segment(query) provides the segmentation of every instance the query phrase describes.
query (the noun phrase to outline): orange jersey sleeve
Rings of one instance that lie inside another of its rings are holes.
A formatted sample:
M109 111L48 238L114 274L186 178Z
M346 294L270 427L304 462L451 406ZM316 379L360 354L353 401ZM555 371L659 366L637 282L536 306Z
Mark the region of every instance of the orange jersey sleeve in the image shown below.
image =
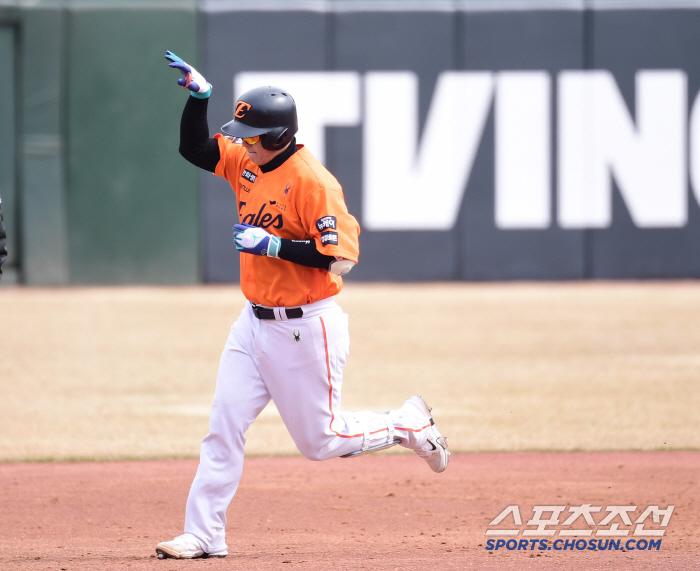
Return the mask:
M214 137L218 142L220 154L220 160L216 167L214 174L226 179L230 183L235 194L238 196L240 188L237 188L234 183L239 177L239 173L242 172L241 163L247 158L245 151L240 143L235 143L229 138L217 133Z
M333 176L309 153L305 152L300 155L309 167L310 179L307 184L309 189L298 209L304 228L308 235L314 239L318 251L326 255L342 257L357 263L359 255L359 238L360 228L356 220L347 210L341 186Z

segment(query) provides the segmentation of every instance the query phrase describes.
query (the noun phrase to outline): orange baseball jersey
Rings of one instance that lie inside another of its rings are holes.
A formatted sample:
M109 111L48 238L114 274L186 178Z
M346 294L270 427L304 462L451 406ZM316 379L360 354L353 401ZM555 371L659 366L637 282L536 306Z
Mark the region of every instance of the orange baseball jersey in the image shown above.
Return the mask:
M280 238L300 240L314 240L318 251L326 255L342 257L357 263L359 254L359 225L354 217L348 212L340 184L328 171L303 145L279 167L265 174L250 161L243 146L222 135L216 134L221 157L214 174L224 178L230 183L236 195L240 222L260 227ZM342 278L325 270L304 266L280 259L241 253L241 288L246 298L255 304L287 307L309 304L339 293L343 286Z

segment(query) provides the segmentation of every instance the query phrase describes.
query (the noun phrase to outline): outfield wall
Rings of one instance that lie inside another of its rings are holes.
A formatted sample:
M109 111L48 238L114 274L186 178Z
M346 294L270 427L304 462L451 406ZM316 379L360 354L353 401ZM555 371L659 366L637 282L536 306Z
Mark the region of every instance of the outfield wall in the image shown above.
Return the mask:
M0 49L14 58L1 61L6 70L3 103L10 99L15 110L13 122L0 116L0 168L0 193L7 202L10 260L3 281L14 278L29 285L152 283L196 283L200 278L197 174L177 153L181 100L162 55L167 47L197 56L197 14L194 4L162 2L34 2L0 2Z
M16 76L15 89L4 93L0 118L0 183L10 235L10 269L27 284L181 283L238 281L238 260L230 238L237 208L228 184L187 164L177 153L179 114L186 97L162 57L167 48L194 63L214 85L209 114L212 133L231 118L236 94L253 85L276 82L297 97L301 120L299 139L323 160L344 186L348 207L361 223L361 260L349 280L464 280L627 278L692 278L700 276L700 108L695 104L700 85L700 0L318 0L80 1L26 3L0 0L0 47L5 73Z
M450 3L344 2L333 8L327 3L285 2L286 11L251 10L245 2L209 0L203 4L203 63L214 86L209 123L215 128L231 118L235 93L255 83L281 84L310 108L298 138L319 153L343 185L349 209L361 221L361 261L350 278L372 280L471 279L679 278L700 276L700 112L695 104L700 82L700 3L685 3L686 9L653 9L670 3L596 3L591 10L576 2L454 2ZM207 176L203 180L205 278L214 282L236 279L235 260L227 242L234 201L223 182ZM319 91L337 104L325 109ZM540 6L547 9L517 10L512 7ZM648 9L609 9L636 5Z

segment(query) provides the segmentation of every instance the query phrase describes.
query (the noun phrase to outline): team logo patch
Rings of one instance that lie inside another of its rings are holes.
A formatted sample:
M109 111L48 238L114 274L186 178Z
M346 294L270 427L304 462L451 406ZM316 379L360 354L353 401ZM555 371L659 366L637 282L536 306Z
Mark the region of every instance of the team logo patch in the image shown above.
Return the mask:
M324 230L332 229L335 230L337 229L337 222L335 216L324 216L316 221L316 226L319 232L324 232Z
M246 169L243 170L241 177L244 178L252 183L256 182L257 176L257 175Z
M292 187L292 183L290 180L286 185L284 191L284 195L288 195Z
M323 245L329 244L338 245L338 236L337 232L329 231L321 234L321 241Z
M244 117L246 113L251 107L251 105L243 101L237 102L234 117L240 119Z
M301 341L301 333L299 329L295 328L293 331L293 336L295 344L296 343L300 343Z

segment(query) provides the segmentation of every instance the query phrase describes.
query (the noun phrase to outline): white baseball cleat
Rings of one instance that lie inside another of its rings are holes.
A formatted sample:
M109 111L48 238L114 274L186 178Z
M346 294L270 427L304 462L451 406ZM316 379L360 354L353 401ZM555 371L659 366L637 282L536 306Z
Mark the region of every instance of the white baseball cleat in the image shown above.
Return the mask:
M156 552L159 559L173 558L180 559L209 558L211 557L222 558L227 556L227 550L211 553L207 553L198 539L192 534L186 533L175 538L171 541L163 542L159 543L156 548Z
M447 467L449 460L450 452L447 450L448 446L448 439L442 436L435 424L431 414L431 409L423 399L419 396L412 396L406 401L412 403L417 408L426 415L430 422L430 426L427 430L428 435L425 444L414 450L421 458L425 459L428 464L433 471L439 473L444 471Z

